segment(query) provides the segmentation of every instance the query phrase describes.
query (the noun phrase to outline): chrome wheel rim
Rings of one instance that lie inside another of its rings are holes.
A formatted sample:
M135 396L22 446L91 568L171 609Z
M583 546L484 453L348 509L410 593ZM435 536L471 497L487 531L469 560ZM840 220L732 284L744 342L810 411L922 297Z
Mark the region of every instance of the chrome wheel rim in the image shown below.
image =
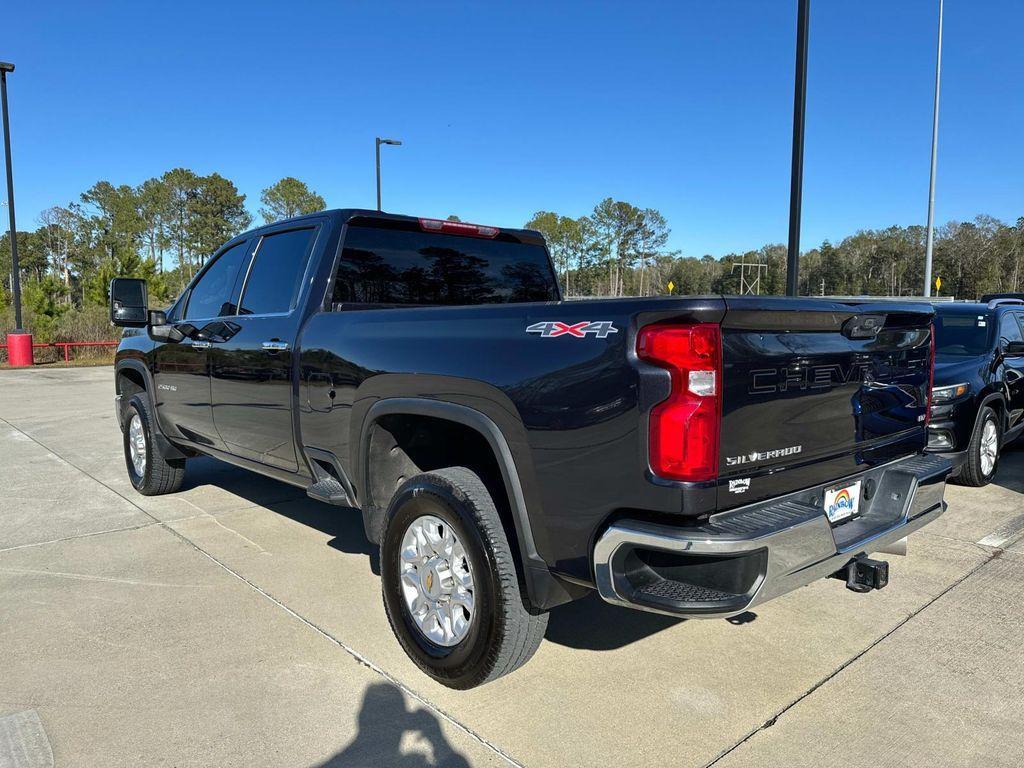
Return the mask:
M139 477L143 476L146 468L147 452L146 439L145 434L140 416L135 412L130 421L128 435L129 457L135 472Z
M448 647L456 645L468 636L475 616L474 585L471 565L462 543L448 523L433 515L424 515L412 521L403 535L399 565L401 589L408 610L418 630L433 643Z
M984 426L980 444L980 461L982 472L987 476L993 472L996 462L998 454L998 431L995 423L991 421L987 421Z

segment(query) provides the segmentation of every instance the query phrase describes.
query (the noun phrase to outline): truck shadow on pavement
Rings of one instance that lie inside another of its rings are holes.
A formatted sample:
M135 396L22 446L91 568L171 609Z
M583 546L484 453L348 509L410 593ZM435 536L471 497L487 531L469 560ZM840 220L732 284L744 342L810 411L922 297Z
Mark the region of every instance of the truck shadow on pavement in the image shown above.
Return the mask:
M365 538L360 511L352 508L333 506L308 498L304 490L207 457L201 457L189 460L182 491L206 485L214 486L332 537L327 545L342 552L368 556L373 574L379 575L379 549Z
M371 572L380 576L379 548L366 539L360 511L352 508L333 506L308 498L303 490L206 457L189 461L183 490L204 485L212 485L330 536L328 546L341 552L367 556ZM545 639L556 644L584 650L612 650L624 647L681 623L684 619L615 606L605 602L595 592L582 599L555 608L551 611ZM756 619L756 613L747 612L727 620L733 626L749 623Z
M621 648L687 621L686 619L620 607L604 602L595 592L584 598L555 608L551 611L545 640L576 649L603 651ZM757 619L757 614L749 611L726 620L731 624L738 625L750 623Z
M1020 438L1002 448L996 473L992 484L1020 493L1024 492L1024 449L1024 438Z
M397 768L415 768L431 766L449 768L469 768L470 763L463 755L455 750L444 735L439 719L425 708L407 708L405 698L400 690L387 683L374 683L366 689L358 716L358 732L352 741L341 751L323 763L318 763L314 768L356 768L385 766Z

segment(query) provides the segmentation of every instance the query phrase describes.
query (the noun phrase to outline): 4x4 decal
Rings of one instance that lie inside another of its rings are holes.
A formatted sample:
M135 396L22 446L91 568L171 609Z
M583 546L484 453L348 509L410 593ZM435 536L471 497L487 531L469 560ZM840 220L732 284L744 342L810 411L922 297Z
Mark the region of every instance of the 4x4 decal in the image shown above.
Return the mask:
M543 321L531 325L526 328L526 332L538 334L543 338L552 338L562 336L568 336L576 338L585 338L587 334L592 334L598 338L605 338L619 330L609 321L583 321L570 324L558 321Z

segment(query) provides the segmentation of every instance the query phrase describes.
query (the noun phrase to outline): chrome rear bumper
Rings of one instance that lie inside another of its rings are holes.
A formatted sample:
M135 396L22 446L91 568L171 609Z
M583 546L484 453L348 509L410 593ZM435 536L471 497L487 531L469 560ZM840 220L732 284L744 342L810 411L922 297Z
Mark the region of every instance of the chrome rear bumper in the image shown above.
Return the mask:
M712 516L703 527L684 528L631 520L618 520L598 539L594 551L595 582L601 597L610 603L677 616L702 617L729 617L840 570L856 556L879 551L936 519L945 509L944 490L951 463L937 455L919 455L872 469L834 482ZM820 507L824 489L863 479L863 488L871 488L870 496L861 499L861 516L833 528Z

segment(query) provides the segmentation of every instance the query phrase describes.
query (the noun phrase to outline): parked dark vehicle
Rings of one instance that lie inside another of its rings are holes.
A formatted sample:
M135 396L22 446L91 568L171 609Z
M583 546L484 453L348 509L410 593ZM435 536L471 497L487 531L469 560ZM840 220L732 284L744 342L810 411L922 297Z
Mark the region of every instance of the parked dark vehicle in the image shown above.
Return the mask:
M127 329L116 357L116 390L129 476L141 494L169 493L179 488L188 458L203 453L304 488L310 496L362 516L366 535L380 546L384 605L395 634L410 657L430 676L451 687L469 688L510 672L530 658L544 636L547 610L596 590L608 602L679 616L732 616L818 578L835 575L857 592L886 586L887 564L866 556L888 548L941 514L948 460L925 455L927 402L932 366L931 305L863 304L762 297L629 298L563 302L544 242L538 233L343 209L294 219L245 233L223 246L167 312L148 312L139 281L112 282L112 319Z
M1024 425L1024 300L1016 298L994 298L986 303L952 303L936 305L936 362L928 450L952 458L955 468L952 478L966 485L981 486L988 484L997 472L1000 449L1020 434Z

